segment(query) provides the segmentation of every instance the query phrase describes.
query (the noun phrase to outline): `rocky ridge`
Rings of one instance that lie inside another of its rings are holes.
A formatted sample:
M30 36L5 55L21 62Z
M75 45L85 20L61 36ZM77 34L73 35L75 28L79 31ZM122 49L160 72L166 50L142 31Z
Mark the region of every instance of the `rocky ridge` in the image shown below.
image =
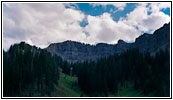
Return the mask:
M164 26L155 31L153 34L149 34L145 33L137 38L136 39L134 43L126 43L125 41L121 40L119 40L117 44L113 44L99 43L95 45L91 45L73 41L66 41L59 43L55 43L51 44L46 48L45 49L50 52L58 55L69 62L76 62L80 61L80 62L88 60L89 61L96 61L98 58L108 56L114 54L119 54L129 49L136 48L138 48L140 52L145 52L147 51L151 53L152 54L154 54L161 49L168 49L170 52L170 23L166 24L164 24Z

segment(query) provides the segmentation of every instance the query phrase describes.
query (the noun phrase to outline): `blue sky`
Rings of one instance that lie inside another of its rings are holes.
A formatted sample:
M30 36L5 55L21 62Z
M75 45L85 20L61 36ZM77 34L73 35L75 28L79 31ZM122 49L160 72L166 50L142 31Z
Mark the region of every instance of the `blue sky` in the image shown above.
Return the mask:
M75 4L69 4L74 7L76 8L74 9L80 10L86 14L88 15L97 16L101 15L105 12L111 13L113 18L114 18L115 21L119 21L117 20L121 17L126 17L126 14L132 11L137 5L137 3L127 3L126 7L125 8L123 11L119 11L115 13L111 12L111 10L109 9L117 10L117 8L111 5L106 6L106 7L99 5L100 6L95 6L95 7L91 5L88 3L77 3ZM170 8L165 8L167 9L162 8L164 9L161 9L161 11L170 16ZM69 8L71 7L67 6L65 7Z
M101 15L105 12L111 13L112 17L113 17L114 21L118 21L120 17L125 17L127 13L128 13L134 9L137 4L135 3L128 3L123 11L111 12L111 9L115 11L116 9L117 11L117 8L111 5L109 5L105 7L101 5L97 6L95 6L95 7L91 5L88 3L77 3L76 5L72 4L71 6L74 6L77 10L81 10L83 12L88 15L97 16Z
M108 5L105 7L101 5L97 6L93 6L88 3L79 3L75 4L70 4L70 7L69 5L65 7L70 8L71 6L75 7L75 9L79 10L85 13L86 15L97 16L101 15L106 12L110 13L112 18L113 18L114 21L118 21L120 17L127 17L126 14L129 13L135 9L138 4L136 3L127 3L127 4L124 10L123 11L116 11L117 10L118 9L114 6L110 5ZM159 11L161 11L167 15L171 16L170 15L170 8L164 8ZM81 26L83 26L83 27L87 25L88 24L86 20L84 20L81 22ZM115 11L116 12L111 11L111 9ZM148 12L149 14L151 13L149 12ZM150 5L149 3L148 6Z
M166 2L156 3L111 3L101 3L96 3L3 3L3 47L6 51L12 44L22 42L20 41L25 41L30 44L43 48L47 47L51 43L55 43L64 41L68 40L77 41L89 44L95 44L101 42L112 44L116 44L119 39L121 39L127 42L134 42L137 37L144 33L152 34L156 29L160 28L164 24L170 22L170 3Z
M161 11L165 13L165 14L170 16L170 8L165 8L167 9L161 9Z

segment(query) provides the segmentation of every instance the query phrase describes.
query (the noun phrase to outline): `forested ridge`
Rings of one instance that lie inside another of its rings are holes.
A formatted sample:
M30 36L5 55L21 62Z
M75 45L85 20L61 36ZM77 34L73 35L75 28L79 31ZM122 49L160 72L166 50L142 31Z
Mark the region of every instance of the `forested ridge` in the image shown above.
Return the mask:
M6 96L49 96L50 92L54 89L54 84L58 85L59 73L59 67L60 67L62 63L62 59L56 55L52 55L48 52L44 50L33 47L23 42L19 43L21 44L16 44L13 46L11 46L8 52L3 52L3 95ZM26 91L26 93L22 92Z
M32 46L23 42L19 43L21 44L16 44L10 47L10 48L7 52L3 51L3 96L50 96L55 89L55 87L59 87L59 75L61 71L66 75L75 76L78 78L77 84L82 92L81 97L84 93L88 96L107 96L111 93L116 93L119 91L119 87L128 87L127 83L132 83L134 89L142 91L142 94L147 96L150 93L155 94L152 96L170 96L170 56L169 51L165 50L161 50L154 55L150 55L148 52L140 53L138 49L134 49L128 50L123 53L119 54L115 54L110 56L101 58L96 61L88 61L82 62L70 63L61 59L61 57L54 55L50 53L45 50ZM61 94L59 90L56 94Z

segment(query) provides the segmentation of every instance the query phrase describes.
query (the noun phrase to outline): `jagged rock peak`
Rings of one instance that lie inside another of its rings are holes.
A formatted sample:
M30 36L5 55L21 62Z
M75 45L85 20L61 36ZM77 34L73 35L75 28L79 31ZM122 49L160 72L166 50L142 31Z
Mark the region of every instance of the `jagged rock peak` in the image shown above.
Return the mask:
M141 42L146 40L146 38L147 40L149 36L150 38L151 34L145 33L143 34L137 38L136 38L135 42L141 41Z
M67 40L63 42L61 43L80 43L80 42L69 40Z
M126 43L126 42L120 39L119 41L118 39L118 44Z
M85 45L91 45L86 43L75 41L71 40L67 40L63 42L58 43L61 44L72 44ZM56 44L56 43L55 42L55 44Z
M97 43L96 46L106 46L110 44L104 43Z
M170 21L169 23L166 23L162 26L170 26Z
M165 23L162 27L156 30L155 30L153 34L155 35L157 34L161 34L164 33L162 34L171 33L167 31L170 31L170 21L169 23ZM159 32L158 33L158 31L159 31Z

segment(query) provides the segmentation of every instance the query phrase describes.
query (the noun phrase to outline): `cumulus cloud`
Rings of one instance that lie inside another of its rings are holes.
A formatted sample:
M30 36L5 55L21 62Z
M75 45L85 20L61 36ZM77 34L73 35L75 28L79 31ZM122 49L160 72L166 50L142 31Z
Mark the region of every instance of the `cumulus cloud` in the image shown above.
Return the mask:
M86 41L92 43L104 42L107 43L115 43L120 39L122 39L131 42L129 41L133 41L135 38L136 37L140 35L140 33L133 27L124 23L121 21L117 22L113 21L113 20L110 14L108 13L104 13L103 15L99 16L88 16L88 24L85 28L85 29L89 34L90 32L90 37L87 37Z
M161 3L151 3L149 6L150 11L154 13L157 12L158 12L162 9L165 9L170 7L171 5L171 3L167 2L163 2Z
M171 7L169 6L159 6L159 8L158 9L161 9L157 11L155 10L150 13L152 14L148 14L148 12L150 12L152 7L156 5L160 5L156 3L151 3L151 5L150 3L148 7L147 4L138 4L138 5L132 12L128 13L126 18L121 18L121 20L119 20L127 24L128 25L135 26L133 27L138 27L138 30L141 32L145 32L152 31L152 32L157 29L161 27L164 23L166 23L170 22L170 17L162 12L160 11L162 9L164 8Z
M126 3L91 3L91 5L95 6L93 7L101 5L105 7L108 5L111 5L115 7L119 10L121 11L124 10L125 6L126 8Z
M138 4L134 10L127 14L127 17L123 18L120 18L120 20L116 22L114 21L109 13L104 13L103 15L97 16L88 16L88 26L85 27L85 29L90 35L90 37L87 37L86 41L88 42L95 43L101 42L112 43L117 43L118 40L121 39L125 40L127 42L131 42L135 41L136 38L142 34L140 33L147 32L152 32L157 29L161 27L164 23L168 23L170 21L170 17L162 12L160 10L164 8L171 7L169 6L158 6L160 7L158 11L152 12L151 14L147 13L150 12L152 6L154 5L158 5L159 4L154 4L140 3L142 4Z
M4 43L5 47L9 47L11 44L11 42L6 42L7 40L11 41L16 42L16 40L23 40L28 41L33 44L43 48L44 47L45 47L50 43L64 41L67 39L79 41L84 39L86 36L84 32L83 34L82 28L79 23L83 20L84 16L85 15L81 12L73 9L67 8L62 4L56 3L58 4L48 3L50 4L42 3L32 3L27 4L19 3L6 3L8 4L4 4L6 11L4 11L3 16L3 27Z
M165 23L170 22L170 16L169 16L160 11L171 6L167 3L152 3L148 4L146 3L138 4L135 9L127 14L126 17L122 17L119 21L115 22L112 17L110 13L104 13L100 16L96 16L86 15L82 12L73 8L66 8L67 4L53 3L5 3L3 6L3 47L6 51L10 46L11 44L18 43L22 41L25 41L31 45L35 45L42 48L46 47L51 43L61 42L67 40L71 40L78 41L86 43L95 44L100 42L111 43L115 44L120 39L124 40L127 42L132 42L142 33L140 32L145 32L152 31L152 32L160 27ZM126 4L117 3L112 5L116 6L119 10L123 10ZM81 27L80 24L83 20L86 20L88 24L84 27ZM105 6L110 4L103 3L101 5ZM96 6L100 4L92 4ZM158 6L158 8L155 7Z

